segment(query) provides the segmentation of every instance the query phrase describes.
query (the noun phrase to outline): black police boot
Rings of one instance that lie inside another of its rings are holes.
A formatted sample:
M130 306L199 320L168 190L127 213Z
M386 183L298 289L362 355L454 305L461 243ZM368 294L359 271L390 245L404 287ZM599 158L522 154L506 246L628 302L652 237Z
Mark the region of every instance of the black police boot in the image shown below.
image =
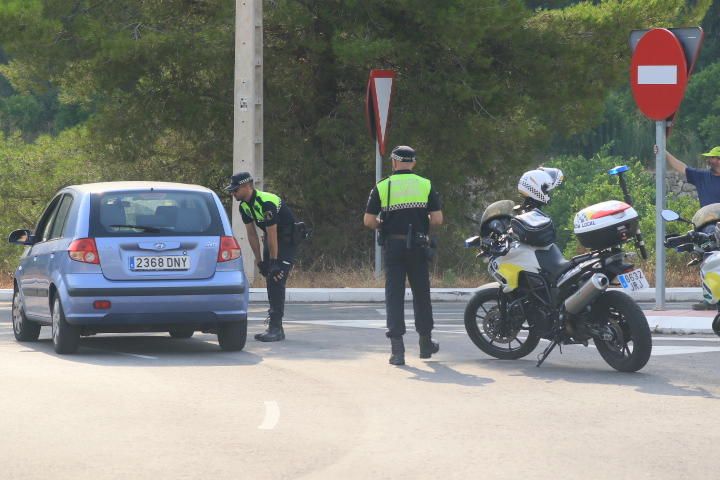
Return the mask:
M439 343L432 341L431 335L421 335L419 340L420 354L420 359L426 359L431 358L431 356L439 351Z
M389 359L389 364L394 365L400 366L405 364L404 353L405 352L404 345L402 337L391 337L391 351L392 353Z
M255 339L262 342L274 342L281 341L285 339L285 335L282 326L276 326L270 325L263 333L255 335Z

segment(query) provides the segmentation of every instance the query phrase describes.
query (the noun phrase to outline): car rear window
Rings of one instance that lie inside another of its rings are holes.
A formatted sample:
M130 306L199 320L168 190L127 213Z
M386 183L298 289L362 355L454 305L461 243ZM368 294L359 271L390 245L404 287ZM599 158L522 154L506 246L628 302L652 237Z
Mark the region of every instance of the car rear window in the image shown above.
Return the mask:
M90 234L94 237L154 236L220 236L224 234L221 220L215 201L210 193L190 191L164 191L154 190L148 191L113 192L93 195L91 203L90 222Z

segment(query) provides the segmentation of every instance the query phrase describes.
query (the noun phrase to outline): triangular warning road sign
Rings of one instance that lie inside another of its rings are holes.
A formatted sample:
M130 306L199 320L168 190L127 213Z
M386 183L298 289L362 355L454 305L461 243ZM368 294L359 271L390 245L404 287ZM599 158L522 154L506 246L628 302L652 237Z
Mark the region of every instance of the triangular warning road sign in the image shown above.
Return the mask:
M378 141L380 153L384 155L386 148L386 142L390 121L390 110L395 77L395 72L388 70L371 70L368 84L366 102L366 116L369 132L372 138Z

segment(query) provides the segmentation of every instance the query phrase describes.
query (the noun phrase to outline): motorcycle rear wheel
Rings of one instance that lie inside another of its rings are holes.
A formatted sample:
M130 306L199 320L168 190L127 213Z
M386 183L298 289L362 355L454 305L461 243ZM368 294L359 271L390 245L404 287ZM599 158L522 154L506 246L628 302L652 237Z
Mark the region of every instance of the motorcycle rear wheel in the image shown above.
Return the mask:
M608 364L615 369L622 372L635 372L643 368L647 363L651 355L652 347L652 338L647 320L643 312L634 300L624 293L619 291L605 291L592 307L592 312L601 328L606 328L614 338L610 341L599 337L594 337L594 343L599 353Z
M500 288L492 287L477 291L466 306L464 317L465 327L470 338L477 347L488 355L500 359L512 360L521 358L526 356L534 350L538 344L540 338L531 331L527 330L528 334L524 341L516 336L519 332L509 329L503 333L499 330L507 326L500 323L498 297ZM504 344L502 340L508 340Z
M716 315L714 319L712 324L712 328L715 334L719 336L720 336L720 314Z

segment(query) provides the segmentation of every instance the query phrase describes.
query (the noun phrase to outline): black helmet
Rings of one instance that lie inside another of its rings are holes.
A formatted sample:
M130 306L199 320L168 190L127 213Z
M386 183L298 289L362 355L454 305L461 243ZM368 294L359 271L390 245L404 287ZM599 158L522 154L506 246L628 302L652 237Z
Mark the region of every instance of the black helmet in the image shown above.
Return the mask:
M230 177L230 184L225 187L225 191L229 192L233 192L242 185L253 181L252 175L248 172L240 172L235 174Z
M416 161L416 154L414 149L408 146L396 146L392 151L390 157L393 160L410 163Z

